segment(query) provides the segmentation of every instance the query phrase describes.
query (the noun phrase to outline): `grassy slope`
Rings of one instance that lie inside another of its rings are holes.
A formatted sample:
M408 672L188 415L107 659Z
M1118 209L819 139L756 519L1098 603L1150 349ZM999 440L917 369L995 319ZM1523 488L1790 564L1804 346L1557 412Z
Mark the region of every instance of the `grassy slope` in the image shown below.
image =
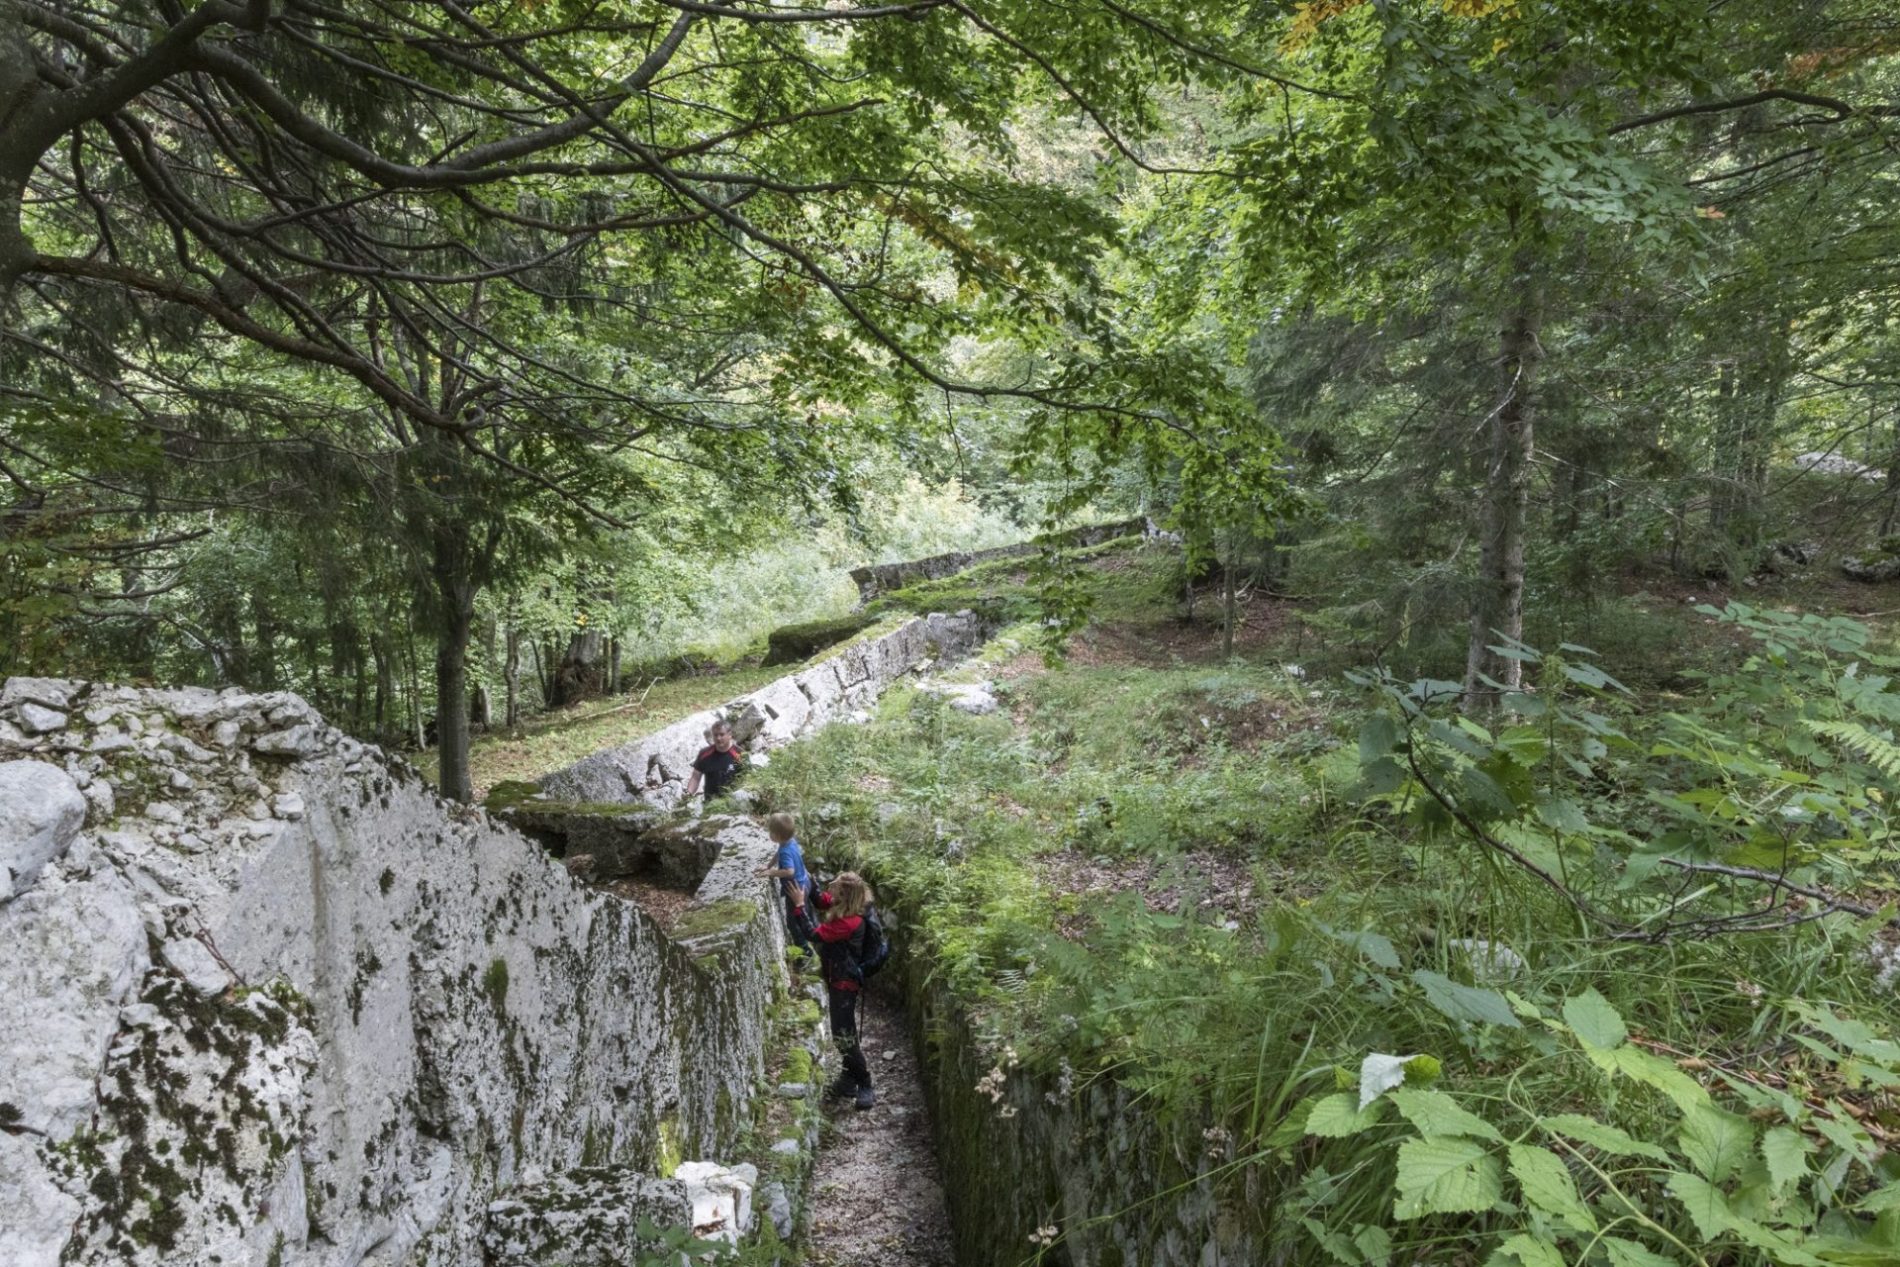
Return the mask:
M1641 1138L1675 1138L1673 1109L1641 1086L1601 1101L1607 1085L1577 1051L1524 1024L1459 1018L1428 996L1425 979L1487 984L1459 939L1509 945L1528 966L1491 981L1553 1017L1564 998L1599 989L1652 1049L1746 1071L1776 1035L1767 1006L1797 995L1876 1013L1885 1008L1851 946L1830 924L1772 936L1659 946L1585 939L1573 914L1546 891L1456 839L1427 838L1355 798L1358 697L1284 665L1296 649L1314 650L1290 612L1262 601L1249 607L1236 661L1217 665L1218 631L1176 621L1166 554L1121 549L1096 559L1097 626L1078 639L1067 666L1049 671L1028 653L993 652L983 671L997 679L1007 706L998 716L968 718L917 692L892 692L873 726L834 729L779 756L754 784L773 806L802 810L808 850L835 865L858 862L925 904L922 947L996 1039L1042 1067L1111 1072L1145 1091L1159 1113L1189 1113L1229 1133L1234 1156L1276 1160L1257 1182L1290 1185L1273 1235L1292 1246L1296 1261L1328 1261L1288 1212L1309 1205L1332 1227L1391 1224L1391 1171L1383 1156L1332 1145L1351 1182L1316 1194L1310 1153L1297 1165L1275 1134L1304 1095L1328 1090L1368 1052L1430 1053L1443 1062L1443 1086L1519 1133L1531 1129L1525 1108L1599 1111ZM1603 629L1640 620L1654 654L1707 667L1733 659L1734 643L1675 595L1641 594L1598 615ZM996 570L907 596L912 607L980 595L1002 603L1022 573ZM1675 1208L1658 1210L1674 1233L1698 1239ZM1440 1230L1443 1244L1469 1243L1466 1219ZM1276 1219L1271 1202L1254 1209L1264 1228ZM1429 1224L1402 1229L1433 1242ZM1668 683L1667 664L1646 675Z
M746 664L725 671L660 682L620 697L585 702L534 717L515 736L497 732L476 738L471 749L471 771L478 802L497 783L510 780L533 780L598 751L633 741L679 719L754 690L789 670ZM436 754L431 750L418 761L423 774L433 783Z

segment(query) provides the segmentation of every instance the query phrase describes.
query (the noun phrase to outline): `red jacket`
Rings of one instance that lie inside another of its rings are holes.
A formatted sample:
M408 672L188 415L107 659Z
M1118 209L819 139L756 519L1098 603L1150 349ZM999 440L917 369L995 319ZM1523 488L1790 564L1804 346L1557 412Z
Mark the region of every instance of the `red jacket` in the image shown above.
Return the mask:
M852 978L850 957L856 953L864 923L862 916L852 915L827 920L817 926L816 934L821 943L820 956L827 980L833 988L855 992L860 989L859 983Z

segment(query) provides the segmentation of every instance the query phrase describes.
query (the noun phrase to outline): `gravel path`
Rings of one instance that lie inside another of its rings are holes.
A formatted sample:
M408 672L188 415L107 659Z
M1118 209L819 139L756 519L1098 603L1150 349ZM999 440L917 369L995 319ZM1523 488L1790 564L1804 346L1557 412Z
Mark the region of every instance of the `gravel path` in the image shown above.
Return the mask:
M815 1162L809 1260L812 1267L953 1267L948 1218L914 1046L892 982L880 982L860 1004L861 1036L878 1097L877 1108L860 1113L846 1100L829 1110L830 1121Z

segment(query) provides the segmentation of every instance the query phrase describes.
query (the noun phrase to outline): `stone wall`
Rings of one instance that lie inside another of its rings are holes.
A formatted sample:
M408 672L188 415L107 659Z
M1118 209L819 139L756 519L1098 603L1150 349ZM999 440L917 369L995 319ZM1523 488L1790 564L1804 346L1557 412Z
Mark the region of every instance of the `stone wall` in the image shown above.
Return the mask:
M811 665L717 709L696 713L636 742L597 753L540 781L543 797L562 803L642 803L668 809L680 802L693 760L705 745L705 733L715 720L727 720L747 752L768 750L810 733L820 726L865 710L899 676L926 661L961 657L979 645L988 632L973 612L916 616L891 629L866 634Z
M679 1160L720 1157L740 1130L763 1075L766 1020L782 988L780 924L754 871L771 843L750 823L707 823L721 845L695 896L720 922L676 943L637 907L584 886L519 832L435 797L409 767L330 728L297 696L130 689L42 679L10 679L0 694L0 1262L19 1267L69 1263L330 1265L478 1263L489 1207L584 1166L673 1175Z
M1200 1121L1161 1122L1140 1096L1108 1078L1081 1081L1027 1070L981 1040L969 1010L942 983L922 954L912 954L901 925L914 916L901 884L876 883L894 928L897 966L916 1035L949 1206L958 1267L1016 1267L1033 1260L1047 1267L1263 1267L1279 1261L1268 1246L1272 1201L1239 1191L1231 1174L1224 1185L1212 1174L1231 1158L1226 1144ZM1053 1241L1040 1256L1039 1234L1052 1229Z
M952 552L917 560L865 566L851 570L850 576L858 587L860 605L883 593L923 581L947 577L987 562L1034 554L1043 546L1038 542L1026 542L1013 545L971 552ZM1150 529L1144 517L1104 524L1093 525L1050 535L1045 540L1062 547L1077 548L1091 546L1126 536L1146 534Z

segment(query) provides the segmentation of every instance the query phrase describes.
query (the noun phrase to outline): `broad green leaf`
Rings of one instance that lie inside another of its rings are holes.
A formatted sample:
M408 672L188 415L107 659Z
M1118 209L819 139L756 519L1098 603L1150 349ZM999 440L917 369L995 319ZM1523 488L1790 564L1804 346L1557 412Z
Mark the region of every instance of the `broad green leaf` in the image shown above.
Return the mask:
M1440 1213L1474 1213L1490 1209L1503 1195L1500 1165L1480 1144L1461 1138L1421 1138L1404 1141L1398 1149L1394 1214L1399 1219L1412 1219Z
M1829 1267L1828 1261L1804 1249L1800 1241L1806 1238L1769 1228L1752 1220L1735 1218L1730 1231L1745 1243L1766 1253L1780 1267Z
M1386 713L1376 712L1367 717L1360 730L1358 746L1361 762L1368 765L1380 758L1388 756L1398 743L1399 731L1394 720Z
M1456 1020L1521 1028L1521 1022L1513 1012L1507 1000L1495 990L1463 985L1440 973L1419 969L1412 974L1412 980L1423 989L1429 1002L1443 1014Z
M1390 1097L1402 1115L1418 1129L1422 1136L1467 1136L1496 1141L1501 1138L1497 1130L1487 1121L1462 1107L1450 1096L1436 1090L1402 1087L1391 1092Z
M1713 1183L1721 1183L1747 1162L1754 1139L1754 1128L1747 1120L1709 1104L1699 1104L1685 1113L1678 1140L1683 1153L1702 1176Z
M1608 1154L1619 1156L1640 1156L1667 1163L1671 1160L1670 1155L1660 1147L1636 1139L1619 1128L1586 1116L1574 1114L1561 1114L1539 1119L1539 1124L1545 1129L1592 1146Z
M1628 1038L1627 1030L1621 1017L1602 995L1592 988L1565 1000L1562 1009L1564 1019L1578 1039L1587 1047L1606 1050L1621 1046Z
M1537 807L1537 816L1542 822L1556 830L1574 834L1588 831L1590 823L1576 803L1566 798L1540 797Z
M1680 1267L1679 1260L1658 1253L1632 1240L1616 1236L1603 1236L1599 1243L1608 1253L1611 1267Z
M1857 1204L1855 1208L1865 1213L1876 1214L1900 1210L1900 1182L1892 1182L1876 1190Z
M1387 937L1370 930L1334 931L1330 934L1341 943L1357 950L1376 965L1386 969L1398 969L1401 965L1401 960L1393 944Z
M1607 1071L1621 1073L1640 1083L1661 1091L1684 1113L1711 1102L1707 1090L1668 1061L1634 1046L1627 1045L1606 1051L1586 1049L1592 1061Z
M1391 1237L1384 1227L1368 1224L1359 1226L1354 1233L1353 1242L1362 1255L1367 1267L1385 1267L1390 1261L1392 1253Z
M1709 1240L1721 1235L1734 1224L1735 1218L1722 1191L1697 1176L1679 1171L1670 1174L1667 1180L1668 1191L1682 1204L1702 1239Z
M1761 1151L1772 1183L1777 1190L1782 1190L1806 1176L1808 1169L1807 1161L1808 1141L1799 1131L1787 1126L1777 1126L1765 1132L1761 1141Z
M1327 1138L1347 1138L1375 1125L1382 1113L1383 1103L1376 1100L1361 1110L1358 1105L1356 1096L1349 1092L1340 1092L1315 1100L1306 1118L1305 1129L1307 1134Z
M1486 1261L1486 1267L1568 1267L1565 1258L1553 1245L1527 1234L1520 1233L1510 1237L1499 1246Z
M1358 1249L1352 1241L1342 1233L1328 1229L1316 1219L1303 1218L1302 1225L1328 1255L1346 1267L1362 1267L1363 1259Z
M1595 1231L1598 1225L1596 1219L1582 1199L1574 1179L1562 1160L1555 1153L1535 1145L1510 1144L1509 1149L1509 1168L1521 1187L1526 1202L1580 1230Z
M1868 1165L1879 1152L1871 1138L1836 1101L1829 1101L1832 1116L1817 1114L1811 1119L1811 1125L1825 1137L1854 1159Z

